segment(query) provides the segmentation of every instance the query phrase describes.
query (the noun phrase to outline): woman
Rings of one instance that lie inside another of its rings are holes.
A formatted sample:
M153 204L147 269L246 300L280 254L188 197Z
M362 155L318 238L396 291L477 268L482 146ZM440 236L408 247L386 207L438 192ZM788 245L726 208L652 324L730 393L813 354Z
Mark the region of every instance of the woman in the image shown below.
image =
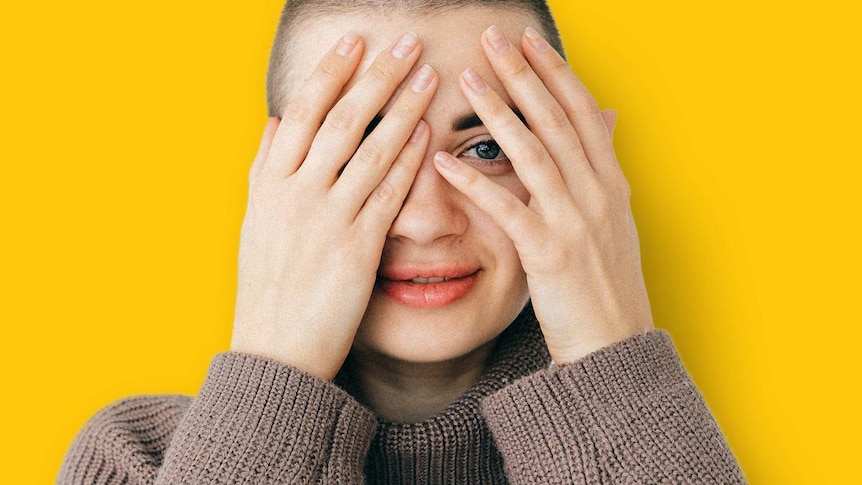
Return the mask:
M565 64L553 21L543 1L294 1L287 4L272 53L268 91L271 117L250 174L249 205L241 236L239 287L231 351L216 356L198 397L137 397L115 404L94 417L73 444L60 475L60 483L321 483L549 483L744 482L741 471L665 333L653 329L629 202L629 188L612 151L613 113L603 112Z

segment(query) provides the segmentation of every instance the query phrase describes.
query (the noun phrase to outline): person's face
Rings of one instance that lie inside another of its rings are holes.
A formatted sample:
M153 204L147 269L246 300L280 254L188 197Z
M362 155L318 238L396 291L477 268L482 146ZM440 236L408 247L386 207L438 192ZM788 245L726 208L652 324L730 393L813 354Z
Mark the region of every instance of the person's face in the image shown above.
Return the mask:
M503 97L509 99L484 55L479 42L483 30L495 23L517 47L525 26L537 24L531 15L494 8L470 6L423 16L410 16L398 13L370 14L366 12L328 16L305 23L294 32L291 77L298 80L312 71L325 50L349 30L361 34L367 47L358 73L364 72L378 53L389 47L400 35L410 30L418 35L424 50L414 70L426 62L439 73L439 88L424 117L431 130L430 145L401 211L390 228L378 272L378 281L353 345L400 360L415 362L439 362L463 356L497 338L529 300L526 278L513 243L489 217L438 174L433 165L433 154L443 150L465 160L526 202L530 196L515 174L509 161L498 150L483 124L464 122L476 116L459 88L459 73L472 66Z

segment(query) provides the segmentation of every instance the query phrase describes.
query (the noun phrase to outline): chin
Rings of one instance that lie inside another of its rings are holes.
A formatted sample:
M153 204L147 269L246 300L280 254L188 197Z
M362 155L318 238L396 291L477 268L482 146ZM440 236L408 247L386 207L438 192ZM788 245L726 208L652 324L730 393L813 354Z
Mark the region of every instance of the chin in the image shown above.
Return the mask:
M387 300L386 295L374 295L357 334L354 345L365 350L393 359L406 362L425 363L445 362L464 357L479 349L483 349L494 341L511 323L517 316L522 306L513 305L511 311L499 311L495 314L490 313L489 306L470 305L467 301L441 308L427 309L409 308Z

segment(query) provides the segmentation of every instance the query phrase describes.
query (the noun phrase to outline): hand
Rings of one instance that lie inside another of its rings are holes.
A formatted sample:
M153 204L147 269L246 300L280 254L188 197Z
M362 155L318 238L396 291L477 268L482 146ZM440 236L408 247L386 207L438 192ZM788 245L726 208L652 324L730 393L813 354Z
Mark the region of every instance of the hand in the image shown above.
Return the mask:
M345 360L371 295L386 235L410 187L427 148L430 130L421 119L436 89L439 80L431 67L420 68L373 131L362 141L365 130L411 70L422 50L415 36L407 33L391 50L384 51L343 97L338 97L353 76L364 50L361 38L349 33L326 55L309 78L287 102L282 120L271 119L265 129L260 149L250 171L249 201L241 235L237 302L231 349L276 359L325 379L332 379Z
M465 96L513 164L513 168L532 197L527 204L468 165L442 152L435 155L435 166L445 178L493 218L514 242L527 276L531 299L552 357L556 363L572 362L609 344L654 327L641 268L638 239L630 207L630 189L618 163L612 145L613 113L603 113L560 55L530 27L522 38L523 55L493 26L484 34L481 46L504 87L523 114L529 129L475 71L469 69L462 75L461 86Z

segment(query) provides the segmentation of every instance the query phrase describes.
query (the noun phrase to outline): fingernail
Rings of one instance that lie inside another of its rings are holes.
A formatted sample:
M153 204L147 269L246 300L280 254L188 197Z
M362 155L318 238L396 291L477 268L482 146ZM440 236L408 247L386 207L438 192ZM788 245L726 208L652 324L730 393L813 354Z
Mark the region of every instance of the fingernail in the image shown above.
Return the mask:
M612 136L615 130L618 117L617 112L614 110L606 110L610 119L609 120L609 124L608 131Z
M502 54L508 52L511 46L508 41L496 25L492 25L486 30L485 34L486 38L493 49L498 53Z
M532 27L528 26L525 30L526 37L527 37L531 45L537 50L545 50L550 48L550 44Z
M472 90L480 94L485 92L488 88L487 84L481 78L472 68L469 68L463 72L462 76Z
M422 137L427 127L426 121L425 123L424 120L419 120L414 130L409 139L409 143L415 143L419 141Z
M410 55L418 44L418 38L413 32L409 32L402 35L402 36L392 50L393 56L399 59L403 59Z
M354 49L358 43L359 37L356 33L352 32L348 32L340 41L336 49L336 53L341 56L346 56L350 54Z
M458 161L452 156L445 152L437 152L434 157L435 164L440 167L446 169L453 169L457 167Z
M428 64L424 64L417 72L414 76L411 83L411 88L415 93L420 93L426 90L431 83L435 72Z

